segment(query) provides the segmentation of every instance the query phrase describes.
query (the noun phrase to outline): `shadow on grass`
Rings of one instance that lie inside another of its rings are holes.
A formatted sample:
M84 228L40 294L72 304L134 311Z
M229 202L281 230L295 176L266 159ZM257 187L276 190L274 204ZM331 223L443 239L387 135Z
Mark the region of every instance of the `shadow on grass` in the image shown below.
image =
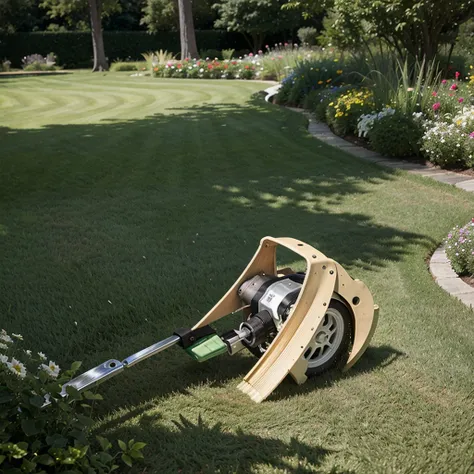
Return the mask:
M199 415L197 421L193 422L181 415L178 420L173 420L174 430L160 424L160 415L141 415L139 426L118 429L113 433L120 438L142 439L144 432L151 433L155 442L154 447L152 472L211 473L221 472L248 473L259 467L264 466L296 474L320 472L318 468L334 450L319 446L309 445L293 437L287 442L274 438L266 438L238 429L233 432L225 429L221 423L209 424ZM335 467L330 472L334 474L350 474L355 471L341 470Z

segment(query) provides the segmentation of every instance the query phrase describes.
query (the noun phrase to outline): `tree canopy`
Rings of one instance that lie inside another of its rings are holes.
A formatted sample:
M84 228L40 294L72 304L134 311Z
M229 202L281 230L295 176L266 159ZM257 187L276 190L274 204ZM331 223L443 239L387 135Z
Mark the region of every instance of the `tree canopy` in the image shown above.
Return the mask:
M298 9L290 9L282 10L283 3L279 0L223 0L222 3L213 5L219 14L219 18L215 23L215 27L243 33L254 52L262 47L265 34L270 32L274 33L291 29L297 26L300 22L301 14Z

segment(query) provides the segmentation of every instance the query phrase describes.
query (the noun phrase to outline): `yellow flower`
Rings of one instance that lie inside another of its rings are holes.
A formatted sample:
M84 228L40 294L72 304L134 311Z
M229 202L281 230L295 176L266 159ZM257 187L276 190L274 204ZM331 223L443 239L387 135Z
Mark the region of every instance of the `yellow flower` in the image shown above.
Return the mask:
M337 70L338 71L336 71L338 75L339 73L339 75L343 73L343 70Z
M318 85L324 84L323 83L323 82L321 79L319 82L318 80Z
M334 102L332 102L328 104L330 105L328 106L333 106L334 104Z
M329 83L333 80L330 78L328 79L327 79L326 83Z

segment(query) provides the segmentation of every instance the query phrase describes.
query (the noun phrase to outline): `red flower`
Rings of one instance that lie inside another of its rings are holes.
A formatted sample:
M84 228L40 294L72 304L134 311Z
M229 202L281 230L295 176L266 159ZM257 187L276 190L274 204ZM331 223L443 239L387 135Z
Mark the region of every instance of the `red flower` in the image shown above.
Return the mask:
M446 78L445 80L444 78L441 82L442 84L446 84L447 82Z
M177 66L178 69L181 69L182 67L181 63L180 65L179 63Z
M458 73L456 70L455 77L457 80L460 76L461 75L459 71Z
M465 98L460 97L458 100L459 103L463 103L464 99Z
M213 69L213 65L212 64L208 64L208 69L211 70Z
M452 84L450 87L450 90L454 90L454 91L458 89L458 86L456 84Z
M232 61L231 64L233 65L237 65L237 62L236 61Z
M433 91L432 94L433 97L436 97L438 95L436 91Z
M245 65L245 69L247 69L248 71L249 67L248 65L247 65Z
M433 105L432 107L435 112L441 107L441 106L440 102L438 102L434 104Z
M224 66L224 69L228 69L228 65L226 63Z

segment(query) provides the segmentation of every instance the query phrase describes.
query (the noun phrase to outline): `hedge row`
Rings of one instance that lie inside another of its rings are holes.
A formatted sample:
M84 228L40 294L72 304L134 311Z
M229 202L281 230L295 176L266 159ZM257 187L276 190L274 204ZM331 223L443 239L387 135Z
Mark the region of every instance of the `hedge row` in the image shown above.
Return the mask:
M44 32L36 32L34 33L17 33L9 35L0 35L0 60L7 59L11 61L13 67L21 67L21 60L24 56L36 53L45 55L53 51L58 58L58 64L67 68L91 67L92 63L92 41L90 32L64 32L60 33ZM176 53L180 52L179 32L160 32L155 34L139 31L104 31L104 43L107 56L110 62L120 59L130 58L134 60L142 60L141 53L148 51L161 49ZM199 51L214 49L219 50L230 48L237 50L249 49L242 34L216 30L195 31Z

